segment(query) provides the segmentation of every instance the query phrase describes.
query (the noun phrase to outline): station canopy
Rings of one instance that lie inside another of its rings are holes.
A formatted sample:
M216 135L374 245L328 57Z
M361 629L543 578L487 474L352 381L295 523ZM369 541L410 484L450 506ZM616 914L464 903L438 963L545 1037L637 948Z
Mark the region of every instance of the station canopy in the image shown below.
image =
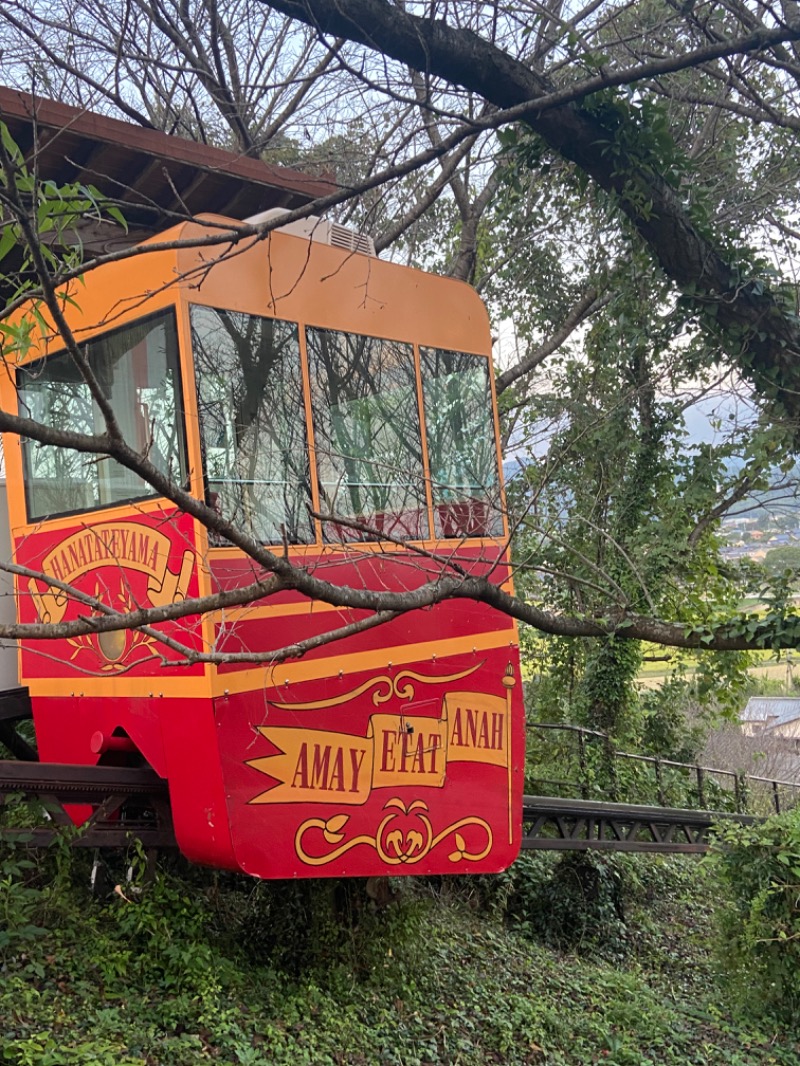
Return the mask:
M128 230L107 223L83 222L78 237L89 255L122 249L191 216L208 212L242 220L272 208L296 209L338 189L332 181L196 142L5 87L0 87L0 119L42 180L51 180L60 185L75 182L93 186L118 205L128 225Z

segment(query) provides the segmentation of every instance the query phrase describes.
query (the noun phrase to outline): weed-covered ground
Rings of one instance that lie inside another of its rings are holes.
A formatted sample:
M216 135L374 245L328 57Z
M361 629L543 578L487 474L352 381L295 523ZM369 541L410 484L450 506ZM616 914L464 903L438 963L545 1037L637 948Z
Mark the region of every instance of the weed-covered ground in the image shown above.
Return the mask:
M800 1028L749 1019L723 997L712 947L714 895L695 859L590 860L589 865L542 856L526 857L506 876L463 881L406 882L396 885L397 902L379 911L359 883L262 884L183 868L164 872L139 900L131 892L92 900L88 887L88 858L54 854L39 866L28 866L24 851L0 851L0 1062L26 1066L195 1066L199 1064L403 1066L500 1063L562 1066L673 1064L756 1066L800 1066Z

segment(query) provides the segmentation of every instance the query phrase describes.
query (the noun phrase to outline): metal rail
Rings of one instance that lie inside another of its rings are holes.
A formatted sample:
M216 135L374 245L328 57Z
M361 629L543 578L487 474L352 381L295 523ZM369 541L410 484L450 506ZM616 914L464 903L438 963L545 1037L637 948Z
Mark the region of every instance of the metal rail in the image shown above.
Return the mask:
M147 848L176 847L166 781L149 768L47 764L9 760L0 762L0 807L5 798L19 793L26 799L37 798L46 814L47 826L30 828L0 826L0 839L16 840L34 846L47 846L66 830L74 832L71 842L75 847L123 847L136 838ZM89 807L80 829L76 829L66 808L69 804Z
M800 781L776 779L664 758L617 750L607 733L569 724L532 722L528 721L527 730L562 732L577 739L577 749L571 756L577 759L579 775L577 780L533 777L533 781L549 786L564 788L572 795L580 795L581 799L618 802L620 798L615 763L626 761L652 770L652 779L648 782L660 808L668 806L668 783L665 779L665 772L674 772L682 791L689 790L691 780L698 808L706 809L713 794L729 796L736 813L748 814L752 796L757 795L778 814L800 802ZM609 795L593 797L587 741L601 742L607 760L610 779Z
M709 846L709 833L713 825L728 821L751 825L760 819L749 815L677 809L525 795L523 799L523 850L595 850L697 854L707 851Z
M46 764L0 760L0 798L16 794L39 799L50 822L45 828L0 828L0 839L14 839L33 846L47 846L69 826L74 832L72 844L82 847L121 847L138 838L149 849L176 846L171 818L167 782L148 768ZM674 853L701 853L708 849L708 833L714 824L727 820L749 825L758 820L755 816L527 795L523 799L523 850L603 850ZM80 829L75 829L64 805L88 805L90 814Z

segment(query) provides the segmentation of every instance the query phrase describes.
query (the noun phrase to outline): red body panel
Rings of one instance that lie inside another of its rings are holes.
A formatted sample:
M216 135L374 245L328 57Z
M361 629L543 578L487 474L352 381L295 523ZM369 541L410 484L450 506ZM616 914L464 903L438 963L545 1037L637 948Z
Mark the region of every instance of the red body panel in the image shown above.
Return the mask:
M521 832L522 723L514 693L516 674L506 648L479 655L468 654L376 672L362 672L283 690L244 694L218 699L215 706L234 852L241 870L267 877L325 876L493 871L504 868L516 857Z
M193 519L176 511L160 509L114 517L102 514L84 515L60 522L56 528L46 525L14 540L16 563L51 576L119 610L164 606L198 595L198 555ZM36 679L69 679L80 692L82 678L137 676L203 677L203 666L170 665L170 660L182 660L180 652L171 651L144 632L122 631L74 636L64 640L24 641L21 651L21 674L29 684ZM66 623L92 612L70 597L37 579L18 579L18 613L21 622ZM201 629L196 617L165 624L162 630L194 651L201 647Z
M178 653L131 633L112 640L94 635L23 648L23 675L30 686L41 758L53 762L95 763L94 737L125 734L169 785L176 835L183 852L194 861L266 877L328 876L497 871L511 863L519 847L524 749L518 659L513 624L475 603L454 601L408 614L387 625L312 651L304 662L305 678L290 666L258 668L246 663L215 667L177 665ZM112 602L151 606L168 592L175 599L198 594L193 527L186 517L160 511L111 520L67 524L17 540L17 560ZM295 595L243 610L218 628L220 648L257 651L298 641L359 616L350 610L311 609ZM307 558L315 573L357 587L412 589L430 578L430 568L402 553L354 550ZM40 581L20 589L21 618L68 621L81 615L80 605L51 595ZM252 577L252 565L226 551L211 553L214 587L231 587ZM460 563L474 573L504 564L497 546L460 549ZM196 617L165 624L164 630L194 649L201 646L201 627ZM97 680L115 679L113 696L96 691ZM43 679L64 684L64 695L47 694Z

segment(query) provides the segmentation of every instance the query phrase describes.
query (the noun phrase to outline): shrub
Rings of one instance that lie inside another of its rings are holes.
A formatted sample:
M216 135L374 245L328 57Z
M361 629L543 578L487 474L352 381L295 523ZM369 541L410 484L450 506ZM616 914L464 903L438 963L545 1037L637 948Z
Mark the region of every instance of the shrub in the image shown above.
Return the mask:
M365 977L390 954L413 951L419 923L419 909L410 886L398 880L385 887L388 905L377 905L367 879L310 879L254 883L243 877L223 875L224 887L210 898L219 932L241 943L247 956L254 961L270 960L272 964L296 978L315 972L327 973L339 966L360 977Z
M800 811L796 810L753 826L727 825L718 829L711 863L728 901L719 918L719 943L724 979L742 1007L755 1011L765 1011L786 1019L796 1019L800 1006Z
M626 935L624 916L624 900L627 878L624 864L618 856L609 856L591 852L568 852L560 854L524 852L511 868L495 879L486 879L485 902L491 910L503 915L522 932L543 944L562 950L582 948L615 954L621 951Z

